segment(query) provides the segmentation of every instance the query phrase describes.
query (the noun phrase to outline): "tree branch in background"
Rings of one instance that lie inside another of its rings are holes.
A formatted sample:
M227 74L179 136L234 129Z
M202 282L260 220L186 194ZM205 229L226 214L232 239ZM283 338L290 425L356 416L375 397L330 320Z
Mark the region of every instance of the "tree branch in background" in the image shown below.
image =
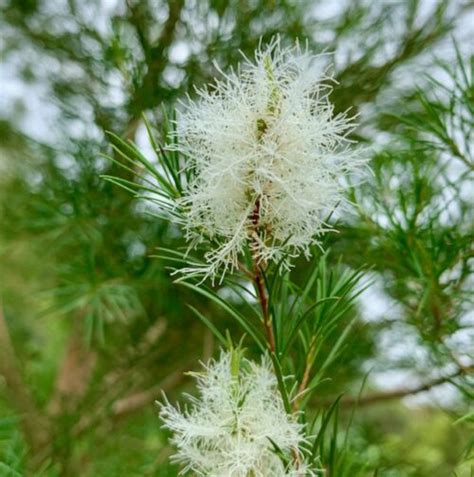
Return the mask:
M183 379L185 375L183 369L179 369L166 377L157 385L149 389L131 394L123 398L119 399L112 404L110 412L106 415L102 413L100 416L84 416L73 429L73 434L76 438L107 417L112 416L115 418L121 418L140 410L150 405L160 397L161 393L170 391L177 386Z
M174 40L174 34L176 26L180 18L181 12L184 5L184 0L170 0L168 3L169 14L158 39L155 44L144 51L147 67L147 71L142 80L140 86L136 89L134 97L131 102L134 118L139 118L142 112L149 108L157 106L161 101L158 85L160 76L168 62L164 56L167 50ZM133 117L129 123L134 124ZM140 19L135 16L138 23ZM134 27L137 28L137 22ZM128 134L129 138L132 135Z
M342 405L346 406L350 406L354 405L359 406L366 406L406 397L411 395L415 395L430 390L435 387L449 382L453 379L470 374L474 371L474 365L470 366L464 367L448 375L440 377L411 388L402 388L385 392L376 392L361 397L353 396L346 396L341 401Z
M12 405L18 412L21 418L21 426L23 430L25 438L32 451L36 453L42 450L47 444L49 440L47 422L41 416L33 398L21 375L18 363L11 340L8 328L3 312L2 306L0 301L0 374L5 378L7 395Z
M79 323L80 317L76 320L77 325L73 327L64 357L61 364L57 379L54 393L50 400L48 407L50 414L55 416L73 411L87 392L97 359L97 354L85 344L84 336L80 327L82 323Z
M169 375L158 384L150 389L132 394L116 401L112 407L112 414L116 417L122 417L139 410L153 403L156 399L160 397L161 393L166 392L174 388L183 380L184 374L183 370L180 370Z

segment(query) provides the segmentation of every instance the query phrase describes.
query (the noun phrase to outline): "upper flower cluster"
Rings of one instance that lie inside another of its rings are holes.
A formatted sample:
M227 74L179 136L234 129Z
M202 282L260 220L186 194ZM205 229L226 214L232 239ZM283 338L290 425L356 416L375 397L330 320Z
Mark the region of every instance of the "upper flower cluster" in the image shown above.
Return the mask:
M213 276L220 267L237 267L238 256L249 243L255 257L260 262L285 259L288 264L292 256L309 252L309 248L328 227L324 220L341 200L341 178L366 162L358 151L353 149L347 135L354 125L344 114L334 115L332 105L328 97L330 90L329 79L316 56L297 46L284 50L277 38L268 46L257 51L254 61L246 60L238 69L227 74L210 89L198 90L198 100L186 102L178 118L176 149L187 157L187 165L194 173L183 202L186 213L186 231L193 245L210 238L217 245L206 256L209 266L207 273Z
M305 465L297 447L304 441L302 425L297 422L295 416L287 415L277 388L277 382L267 358L259 365L241 357L234 352L223 352L220 359L207 365L203 373L196 374L199 398L191 398L192 408L184 411L167 403L163 405L160 414L165 424L174 434L173 441L178 450L174 460L185 464L183 472L192 471L200 476L213 477L302 477L314 474ZM275 445L285 454L290 463L285 465L273 449Z

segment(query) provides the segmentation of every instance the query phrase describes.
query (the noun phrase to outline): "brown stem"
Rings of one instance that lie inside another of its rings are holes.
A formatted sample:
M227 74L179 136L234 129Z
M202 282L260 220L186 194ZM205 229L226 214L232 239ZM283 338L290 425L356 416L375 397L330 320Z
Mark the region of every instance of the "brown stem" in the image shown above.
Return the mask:
M294 402L293 408L295 412L299 410L304 391L306 390L309 381L316 345L315 339L313 337L306 359L305 368L303 376L298 389L297 398Z
M269 308L268 296L263 275L263 269L258 256L258 241L255 237L258 232L260 216L260 200L257 198L255 205L250 218L253 228L253 233L251 241L251 247L253 255L254 273L253 279L256 287L260 304L262 310L263 322L267 338L268 345L271 352L275 352L275 341Z
M255 273L254 280L257 290L260 304L262 310L263 322L267 338L268 345L271 352L275 352L275 341L269 308L268 297L263 276L262 271L259 265L255 262L254 269Z

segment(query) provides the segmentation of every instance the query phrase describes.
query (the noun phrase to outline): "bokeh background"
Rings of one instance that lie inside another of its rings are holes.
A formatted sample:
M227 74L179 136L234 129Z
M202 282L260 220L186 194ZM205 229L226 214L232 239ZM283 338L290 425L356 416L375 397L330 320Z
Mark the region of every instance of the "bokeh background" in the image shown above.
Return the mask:
M298 38L316 52L327 52L336 81L332 97L336 110L358 115L359 126L354 138L371 146L373 172L365 183L350 190L353 207L335 218L340 233L328 235L325 245L332 263L349 268L363 267L366 282L372 284L348 313L355 324L345 355L328 372L328 382L311 405L316 411L343 393L342 428L348 428L354 401L361 397L349 430L352 457L367 466L366 476L401 477L472 476L472 371L474 340L472 301L472 171L474 2L470 1L379 0L1 0L0 5L0 376L0 475L89 476L177 476L178 468L168 463L172 450L160 425L154 401L165 391L173 399L192 387L184 373L218 350L212 336L188 309L190 303L238 338L240 331L222 311L171 280L166 262L154 257L157 247L177 248L184 243L179 228L148 214L145 206L130 194L100 178L101 174L124 174L100 154L108 153L107 130L138 143L146 155L152 156L141 114L146 113L160 141L164 110L219 74L215 62L225 71L277 33L288 44Z

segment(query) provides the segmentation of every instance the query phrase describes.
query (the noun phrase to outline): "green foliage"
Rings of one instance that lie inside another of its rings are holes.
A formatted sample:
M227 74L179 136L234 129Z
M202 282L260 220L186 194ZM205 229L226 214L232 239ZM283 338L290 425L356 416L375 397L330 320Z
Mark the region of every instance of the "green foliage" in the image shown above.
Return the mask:
M338 110L359 113L360 125L353 137L372 146L371 177L351 190L352 210L329 219L338 234L329 234L312 262L299 261L291 274L269 269L265 279L276 342L275 369L293 379L280 383L290 409L308 366L310 391L300 395L299 404L313 430L314 461L333 476L394 477L470 476L472 472L472 299L474 64L468 24L473 2L403 2L219 1L118 1L112 9L109 2L5 1L1 7L2 51L6 86L0 110L0 290L6 333L0 330L0 384L0 475L70 476L177 475L178 467L168 464L170 449L153 405L163 389L173 399L192 389L184 373L212 355L220 345L243 338L251 356L266 348L262 314L246 276L240 272L214 287L193 277L173 284L170 268L182 268L185 243L169 201L180 195L187 180L180 172L183 159L162 150L169 126L166 112L173 111L177 99L219 74L212 63L215 59L224 70L236 64L242 53L251 56L260 39L266 41L278 32L287 45L298 37L316 51L327 50L335 61L334 102ZM402 395L444 380L451 391L438 406L432 395L415 404L393 403L376 375L384 372L403 373ZM24 426L39 419L47 442L37 442ZM380 297L364 290L372 281ZM3 355L11 343L15 359ZM191 259L200 262L203 250L197 250Z
M0 469L3 475L10 477L20 477L23 475L25 454L24 443L23 445L21 434L16 430L17 419L10 417L6 417L1 419L0 420L0 441L1 445L0 464Z

